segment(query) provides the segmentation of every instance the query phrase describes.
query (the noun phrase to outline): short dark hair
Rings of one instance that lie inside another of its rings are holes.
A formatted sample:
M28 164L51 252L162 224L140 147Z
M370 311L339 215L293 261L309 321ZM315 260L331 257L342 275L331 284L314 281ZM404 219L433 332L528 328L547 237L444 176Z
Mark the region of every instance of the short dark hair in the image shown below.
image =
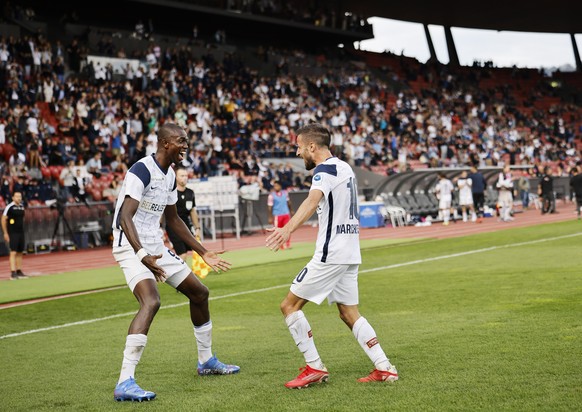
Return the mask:
M165 124L161 126L158 132L158 142L160 142L164 141L169 137L174 134L176 134L182 131L184 131L184 129L178 125L173 123L165 123Z
M317 146L330 147L331 135L328 129L323 125L319 123L312 123L299 128L296 132L297 136L301 135L310 142L314 142Z

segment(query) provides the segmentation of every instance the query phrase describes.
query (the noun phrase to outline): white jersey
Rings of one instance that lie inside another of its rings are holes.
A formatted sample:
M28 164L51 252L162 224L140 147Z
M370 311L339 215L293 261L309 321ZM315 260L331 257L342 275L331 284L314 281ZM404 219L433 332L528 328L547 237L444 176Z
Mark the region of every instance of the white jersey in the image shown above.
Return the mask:
M496 185L499 190L502 191L511 191L513 188L513 179L511 173L506 174L502 172L498 174L498 181Z
M359 210L356 179L351 167L345 162L336 157L332 157L315 167L311 190L320 190L324 195L317 208L319 227L315 253L313 257L313 261L335 264L361 264L359 237Z
M440 180L439 181L436 186L435 189L441 199L444 198L450 198L454 189L453 185L452 185L451 181L445 178Z
M176 177L174 171L170 166L167 170L163 170L153 155L143 158L133 165L126 174L117 200L113 222L113 247L123 246L129 243L121 228L120 221L120 210L126 195L140 202L138 208L132 220L139 235L141 243L146 244L163 243L163 232L160 226L160 220L166 206L177 203Z
M459 189L459 205L469 205L473 204L472 193L472 178L461 178L457 180L457 185Z

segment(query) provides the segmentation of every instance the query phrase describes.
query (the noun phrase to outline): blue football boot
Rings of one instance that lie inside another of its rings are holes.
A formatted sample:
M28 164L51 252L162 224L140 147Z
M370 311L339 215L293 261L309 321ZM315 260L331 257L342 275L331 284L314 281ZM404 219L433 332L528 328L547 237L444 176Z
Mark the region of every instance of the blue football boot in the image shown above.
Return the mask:
M144 390L135 382L134 378L130 377L130 378L122 382L117 385L114 391L114 399L117 401L135 401L140 402L153 400L157 395L153 392Z
M240 371L240 367L235 365L231 365L225 364L219 361L214 354L208 361L203 364L198 363L197 371L199 375L222 375L235 374Z

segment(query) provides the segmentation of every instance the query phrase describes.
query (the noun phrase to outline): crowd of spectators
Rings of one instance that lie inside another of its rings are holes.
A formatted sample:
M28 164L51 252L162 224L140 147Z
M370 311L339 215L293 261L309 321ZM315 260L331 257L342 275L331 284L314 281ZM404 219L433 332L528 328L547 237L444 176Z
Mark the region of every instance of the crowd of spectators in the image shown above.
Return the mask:
M325 4L321 2L305 1L303 3L296 1L292 3L281 0L227 0L225 3L225 9L232 11L272 17L319 26L344 30L357 31L368 25L365 17L349 11L340 11L336 4L332 2Z
M59 172L72 162L79 171L80 184L88 185L105 175L122 174L139 159L156 151L156 132L160 124L173 121L184 127L190 135L190 151L184 163L193 177L214 176L228 173L236 175L242 184L257 182L263 190L270 190L273 180L282 180L284 188L308 188L310 183L308 174L296 172L281 159L294 156L295 129L315 120L327 124L332 132L333 152L352 164L389 174L407 170L411 167L456 167L469 165L540 164L551 162L560 166L562 173L580 159L576 141L579 137L580 107L559 102L547 110L523 110L522 106L554 93L542 80L531 89L525 102L517 102L512 84L487 89L479 87L481 77L494 76L496 68L488 68L459 71L438 65L421 65L409 59L393 57L394 66L382 76L374 74L364 65L321 56L306 56L297 51L290 53L286 69L270 76L260 76L236 56L227 54L220 62L211 55L195 56L187 45L164 49L154 43L139 56L143 62L136 71L130 64L122 76L98 76L94 66L83 66L87 48L75 40L65 46L58 42L50 43L40 35L0 39L0 144L8 143L12 150L4 152L3 181L10 182L10 176L21 176L33 186L39 186L43 168L60 167ZM301 69L305 61L312 61L319 74L304 74ZM27 194L42 201L47 194L35 189ZM408 83L423 81L422 89L408 88ZM65 188L65 178L59 174L58 181ZM516 79L528 72L516 70ZM77 191L74 199L86 200Z

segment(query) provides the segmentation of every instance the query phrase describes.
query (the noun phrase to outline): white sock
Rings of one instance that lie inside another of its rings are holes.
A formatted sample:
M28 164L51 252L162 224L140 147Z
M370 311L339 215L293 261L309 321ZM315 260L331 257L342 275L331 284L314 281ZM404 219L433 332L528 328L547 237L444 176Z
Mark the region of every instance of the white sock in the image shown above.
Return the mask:
M376 333L370 324L364 317L360 317L353 325L352 332L362 348L378 370L383 371L389 370L392 366L380 345L376 336Z
M327 370L322 362L315 346L310 325L303 312L300 310L291 314L284 319L296 344L300 351L304 356L306 363L311 367L318 370Z
M474 211L472 214L472 220L474 223L477 219L476 213Z
M198 359L199 363L203 364L209 360L212 356L212 321L208 321L208 322L200 326L194 326L194 332L197 344L198 352Z
M448 210L444 210L443 214L444 216L444 222L449 222L450 215L450 211Z
M463 212L462 215L463 222L467 222L468 218L467 213L465 212Z
M123 382L128 379L135 376L135 371L137 364L138 364L147 342L147 336L143 334L128 334L126 340L126 345L123 354L123 359L121 371L118 383Z

